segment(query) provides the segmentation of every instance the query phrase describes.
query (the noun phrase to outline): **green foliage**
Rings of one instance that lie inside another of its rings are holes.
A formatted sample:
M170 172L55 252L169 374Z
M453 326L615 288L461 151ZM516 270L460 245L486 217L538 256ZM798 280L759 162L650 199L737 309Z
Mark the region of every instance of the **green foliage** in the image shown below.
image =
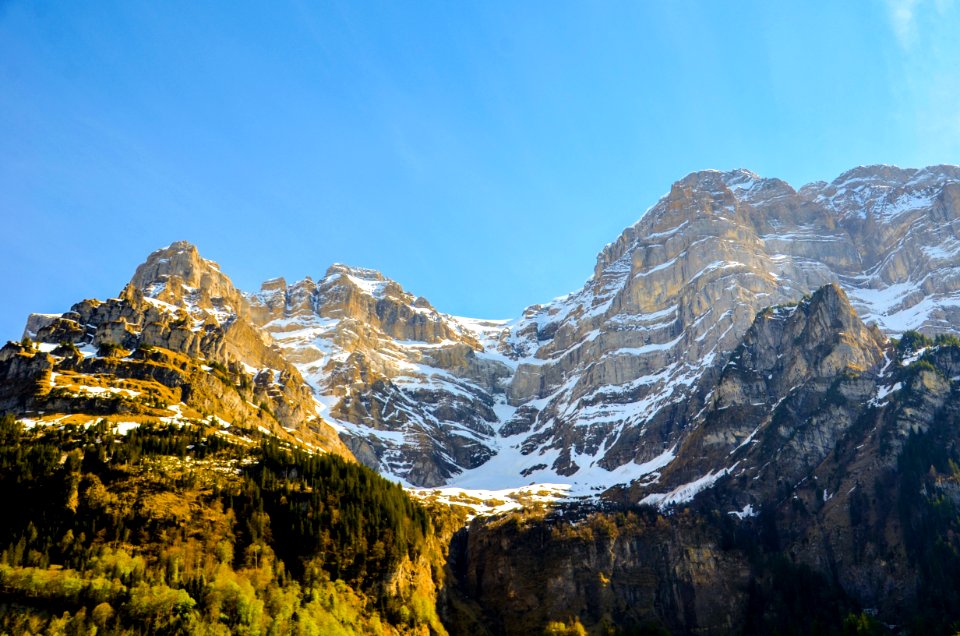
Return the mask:
M425 511L396 486L367 469L336 457L286 449L273 440L258 448L237 448L206 425L143 424L119 436L104 421L92 426L37 427L27 430L8 414L0 418L0 507L18 512L0 520L0 634L388 634L390 624L401 633L445 634L431 599L411 592L402 598L391 596L384 583L405 559L422 555L433 530Z
M227 368L223 363L217 361L213 361L208 364L213 370L220 373L224 375L229 375L229 372Z
M901 356L913 353L925 347L931 346L933 343L930 338L916 331L907 331L902 336L897 345L897 349Z
M545 627L543 632L544 636L586 636L587 632L579 620L575 619L568 623L557 621L551 621Z
M149 585L143 583L130 591L129 599L124 608L127 615L136 623L142 625L151 633L171 633L182 630L189 624L196 602L193 598L182 589L174 589L162 584Z
M118 357L123 350L120 345L112 342L102 342L98 349L98 354L104 357Z
M904 530L905 546L909 556L917 565L920 575L920 584L912 628L913 633L955 633L960 627L960 524L960 511L952 499L939 494L938 482L942 479L957 482L956 469L959 458L955 447L934 433L912 434L905 443L898 460L899 488L897 503L900 522Z
M939 347L946 348L948 347L953 348L960 348L960 338L952 334L938 334L934 341L934 345Z
M425 510L407 496L399 485L388 481L364 467L330 455L311 455L299 450L291 451L281 448L275 439L264 442L261 449L263 460L251 469L240 502L235 497L233 505L247 511L264 510L273 521L272 531L278 547L278 555L291 567L298 568L306 561L320 555L323 561L323 569L332 575L365 588L372 581L369 575L393 570L402 558L418 556L431 529ZM250 527L251 540L259 538L260 530Z
M888 629L874 617L869 615L864 612L858 614L850 613L844 620L842 628L844 636L882 636L889 633Z

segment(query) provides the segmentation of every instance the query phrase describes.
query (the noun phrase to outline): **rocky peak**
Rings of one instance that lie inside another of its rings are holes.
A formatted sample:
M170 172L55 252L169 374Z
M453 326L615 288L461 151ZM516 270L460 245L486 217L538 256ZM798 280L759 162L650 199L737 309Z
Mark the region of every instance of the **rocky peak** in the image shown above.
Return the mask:
M798 199L796 191L784 180L762 177L746 169L738 169L730 171L707 170L694 172L672 184L671 190L644 214L637 223L626 229L616 241L604 247L598 256L593 279L600 279L632 252L655 239L665 239L675 244L685 237L698 238L703 228L720 223L746 227L753 231L758 223L770 222L761 215L757 218L749 217L747 208L764 206L774 200ZM765 215L772 211L765 208Z
M409 293L397 283L375 270L347 266L342 264L335 264L330 267L317 287L317 311L320 316L331 319L352 319L381 332L392 339L437 344L447 341L456 342L467 342L476 349L481 347L469 334L463 334L456 324L441 314L425 299Z
M282 277L278 277L262 282L260 292L262 294L269 294L271 295L280 292L285 293L287 286L286 280Z
M734 469L741 475L739 493L740 506L768 498L781 480L795 484L821 463L857 419L864 404L875 396L880 374L886 363L887 341L877 329L865 326L840 287L829 283L796 304L771 307L760 312L723 367L719 379L710 392L712 399L694 420L676 455L676 460L665 469L657 482L639 486L646 502L667 505L684 502Z
M130 282L133 286L146 291L152 286L162 283L173 276L177 278L184 284L195 288L206 282L208 287L220 277L225 277L216 263L202 258L196 246L186 241L177 241L166 247L152 252L136 270Z
M931 200L939 194L947 184L960 182L960 167L946 165L932 166L921 169L906 169L884 165L859 166L842 174L828 184L810 184L802 190L807 197L830 210L856 233L861 233L865 230L874 234L863 246L869 251L871 243L878 241L883 245L890 236L901 234L904 222L912 222L912 212L929 207ZM869 221L880 226L858 227L865 221Z
M191 314L213 313L220 322L234 315L246 315L247 303L228 277L222 273L218 264L201 257L196 247L187 241L178 241L149 255L146 261L137 268L128 286L143 292L144 296L187 309Z
M866 186L881 186L885 187L898 186L905 184L918 170L909 168L905 169L895 166L880 164L872 164L874 165L858 166L843 173L833 180L830 185L837 188L843 187L854 188Z
M800 384L815 378L832 379L844 372L860 373L879 370L884 358L885 339L878 329L867 327L856 313L843 290L837 284L827 284L796 305L772 307L760 312L726 366L717 399L730 407L734 394L747 401L775 397L779 399ZM749 386L757 386L753 381L743 383L744 373L763 382L762 394L750 394Z
M501 383L511 372L502 362L485 357L479 338L498 328L498 324L459 319L439 313L425 298L408 293L398 284L374 270L334 264L316 284L308 278L288 286L276 280L264 285L259 293L248 296L254 318L309 381L329 417L339 420L353 452L369 465L419 485L439 485L465 468L474 468L492 455L487 444L497 420L492 393L504 391Z
M249 305L215 263L202 258L193 244L178 242L152 253L138 268L120 296L106 301L84 300L60 316L44 316L28 320L28 330L41 345L41 350L57 357L58 373L68 371L106 382L121 382L128 374L142 381L146 375L158 384L156 391L174 391L166 396L173 409L190 408L193 418L213 413L244 428L276 432L281 438L294 431L322 444L322 448L350 455L334 431L319 418L312 392L297 369L273 346L268 335L250 321ZM98 414L96 405L68 400L55 408L92 415ZM34 399L34 406L20 405L42 411L43 404ZM172 417L162 412L151 411L156 417ZM107 394L117 387L105 387Z
M837 284L832 283L819 288L809 300L801 303L799 307L803 314L802 329L794 340L795 344L809 351L817 350L820 354L818 360L819 374L824 377L834 375L842 370L851 369L860 372L876 366L882 361L881 350L885 339L877 328L868 328L857 315L846 294ZM843 347L842 358L834 365L825 363L838 347Z
M333 264L327 271L319 284L319 291L327 300L325 304L338 303L357 296L366 297L362 302L369 307L371 298L374 302L389 298L396 300L404 300L404 296L408 296L399 284L385 277L379 272L375 270L349 266L341 264Z

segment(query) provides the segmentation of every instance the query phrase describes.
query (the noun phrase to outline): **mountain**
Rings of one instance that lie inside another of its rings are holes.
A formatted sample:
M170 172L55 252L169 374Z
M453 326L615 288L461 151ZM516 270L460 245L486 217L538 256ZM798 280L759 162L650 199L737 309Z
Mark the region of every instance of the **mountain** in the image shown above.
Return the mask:
M648 494L640 501L663 506L688 500L723 476L735 474L742 483L737 496L744 502L735 509L754 508L776 496L777 483L798 483L821 463L879 393L890 365L889 346L878 329L865 327L841 289L831 283L797 304L762 310L724 366L696 428L676 451L677 459L660 471L646 490L669 491Z
M31 425L57 423L89 424L106 418L125 430L150 421L181 422L214 418L225 436L273 435L305 446L351 456L334 430L317 415L313 394L297 369L272 347L267 336L248 320L249 306L216 264L201 258L195 247L182 241L152 253L117 299L81 301L62 315L31 315L22 343L10 342L0 352L0 408L23 415Z
M443 314L378 273L337 265L316 284L309 278L288 287L282 280L268 281L260 292L248 296L260 323L308 379L360 461L414 485L445 485L499 489L541 482L569 483L573 493L591 493L640 477L669 461L697 420L723 364L763 307L797 301L825 284L839 284L862 317L892 336L914 328L931 334L955 332L958 298L957 199L960 169L948 165L915 170L872 165L851 170L833 181L794 188L779 179L765 179L747 171L693 173L680 181L634 225L599 254L594 273L581 290L546 304L529 307L520 318L505 322L469 320Z
M959 168L937 167L914 171L874 166L846 172L830 184L811 184L797 191L781 180L761 178L747 171L695 173L672 185L671 191L599 255L594 274L580 292L533 309L511 329L506 341L520 362L507 392L518 411L505 427L525 455L544 468L531 474L540 481L553 474L568 476L597 465L639 476L637 465L663 462L695 423L720 368L762 308L794 301L832 282L846 291L858 313L891 335L915 328L928 333L955 333L960 256L957 251Z
M317 281L268 280L256 293L243 293L192 245L180 242L151 254L116 299L81 301L64 314L29 317L24 339L0 349L0 434L0 476L7 508L23 512L0 524L0 595L15 608L0 613L0 628L17 633L54 631L58 624L147 633L197 630L491 634L562 633L954 633L960 623L960 300L959 167L942 166L913 170L871 165L801 189L745 171L692 173L599 254L593 275L580 290L504 322L451 317L375 271L333 264ZM446 487L400 490L353 460L410 485Z
M629 633L731 634L736 633L951 633L956 628L960 550L960 338L941 334L935 340L910 331L895 343L862 322L840 287L830 283L797 303L761 310L721 369L701 415L668 462L633 484L605 492L602 505L570 504L549 512L534 512L474 520L451 554L458 571L457 585L484 627L471 633L524 634L561 619L565 629L600 633L610 625Z

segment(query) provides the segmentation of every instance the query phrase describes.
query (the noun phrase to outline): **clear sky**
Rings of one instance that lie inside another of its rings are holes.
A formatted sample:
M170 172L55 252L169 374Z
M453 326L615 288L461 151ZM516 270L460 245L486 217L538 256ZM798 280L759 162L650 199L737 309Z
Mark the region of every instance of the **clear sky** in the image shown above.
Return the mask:
M81 298L115 296L148 252L182 238L193 242L243 289L255 290L266 277L319 277L333 261L376 268L449 313L482 317L516 317L525 306L574 290L591 274L596 254L683 176L696 169L745 167L795 184L830 179L858 164L887 163L913 167L960 160L960 5L944 0L817 2L413 1L391 2L109 2L0 0L0 299L0 339L19 338L27 313L64 311Z

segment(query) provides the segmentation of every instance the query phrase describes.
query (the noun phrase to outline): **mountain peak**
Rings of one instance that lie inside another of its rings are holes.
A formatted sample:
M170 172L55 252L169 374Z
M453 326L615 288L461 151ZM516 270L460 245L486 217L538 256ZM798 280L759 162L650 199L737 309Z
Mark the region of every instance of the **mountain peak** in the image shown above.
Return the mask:
M359 279L376 282L386 282L389 280L378 270L349 265L341 263L334 263L326 271L324 278L328 278L340 274L346 274Z
M862 321L843 290L834 282L819 287L810 297L804 299L792 310L783 314L784 324L778 325L768 319L777 315L761 312L744 338L744 343L756 355L761 351L769 360L790 357L793 350L805 357L810 370L820 377L831 377L845 370L853 369L860 371L876 367L882 360L883 337L877 330L867 327ZM769 347L770 343L777 343L776 347Z
M136 270L130 282L133 286L142 290L146 293L150 290L151 286L164 282L172 276L178 277L186 284L193 287L198 287L203 274L211 270L219 272L219 265L213 262L202 258L196 246L186 241L177 241L166 247L154 251L147 258Z
M881 164L859 166L843 173L833 180L830 185L836 187L854 187L860 185L882 184L887 185L904 185L918 170L910 168L906 169L891 165Z
M178 241L152 252L136 270L129 284L130 288L142 291L144 295L173 305L186 307L193 313L195 309L200 309L239 314L244 311L246 304L228 277L222 273L218 264L201 256L196 246L186 241Z
M185 240L180 240L172 243L168 246L156 251L174 251L172 250L180 251L199 252L195 244Z
M836 282L831 282L820 287L813 293L810 300L811 304L818 303L839 303L853 311L846 294Z

